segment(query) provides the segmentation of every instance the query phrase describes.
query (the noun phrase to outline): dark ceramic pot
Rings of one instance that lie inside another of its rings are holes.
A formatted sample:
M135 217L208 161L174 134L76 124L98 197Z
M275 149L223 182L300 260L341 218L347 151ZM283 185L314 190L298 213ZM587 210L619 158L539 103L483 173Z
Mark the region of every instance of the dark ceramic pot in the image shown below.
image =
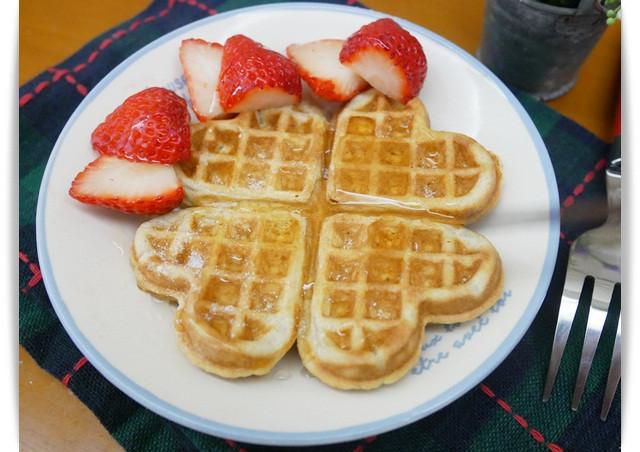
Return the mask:
M487 0L483 36L481 46L478 52L479 59L508 85L528 93L539 99L546 100L557 97L567 92L575 83L580 67L599 39L606 28L606 14L597 0L582 1L578 8L566 8L547 5L535 0Z

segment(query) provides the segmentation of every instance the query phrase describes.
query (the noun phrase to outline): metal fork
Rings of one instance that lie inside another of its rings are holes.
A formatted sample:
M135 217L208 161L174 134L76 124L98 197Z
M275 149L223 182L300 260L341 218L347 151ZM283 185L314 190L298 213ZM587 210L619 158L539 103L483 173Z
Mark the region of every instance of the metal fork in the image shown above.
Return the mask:
M568 265L555 332L553 346L543 394L543 403L549 400L579 301L585 278L589 276L594 277L594 288L589 310L586 333L584 339L579 369L574 390L571 408L576 412L581 398L608 311L615 286L621 282L621 159L617 158L611 162L606 171L606 181L608 205L608 216L606 222L601 226L581 234L571 246ZM618 316L616 335L600 417L603 421L607 418L611 404L620 380L621 364L621 323Z

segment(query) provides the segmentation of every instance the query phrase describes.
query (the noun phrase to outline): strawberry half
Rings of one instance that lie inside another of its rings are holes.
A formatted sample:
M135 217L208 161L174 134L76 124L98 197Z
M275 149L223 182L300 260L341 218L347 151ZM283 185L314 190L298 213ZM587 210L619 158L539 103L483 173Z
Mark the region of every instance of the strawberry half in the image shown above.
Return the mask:
M333 39L325 39L302 44L293 44L287 47L287 54L296 67L300 75L316 95L324 99L334 101L348 101L360 92L364 91L368 86L367 82L350 69L340 63L339 55L345 40Z
M425 80L427 68L427 60L421 45L417 39L391 19L384 18L365 25L347 39L340 53L340 61L359 75L375 88L387 96L404 103L417 96Z
M300 77L293 64L284 56L274 51L265 48L260 44L243 35L234 35L225 41L220 78L218 84L218 90L220 102L225 112L242 112L282 106L294 104L300 102L302 89Z
M70 196L81 202L104 207L132 214L163 214L172 210L180 204L183 198L184 192L171 165L132 162L112 156L100 156L76 176L69 191Z
M190 140L189 115L186 102L179 96L165 88L153 87L139 92L129 97L106 118L91 134L92 147L102 154L115 156L134 161L161 163L173 163L190 158Z
M224 113L219 101L217 89L221 66L223 51L222 45L215 43L210 43L201 39L187 39L182 41L179 54L194 112L200 121L216 118Z

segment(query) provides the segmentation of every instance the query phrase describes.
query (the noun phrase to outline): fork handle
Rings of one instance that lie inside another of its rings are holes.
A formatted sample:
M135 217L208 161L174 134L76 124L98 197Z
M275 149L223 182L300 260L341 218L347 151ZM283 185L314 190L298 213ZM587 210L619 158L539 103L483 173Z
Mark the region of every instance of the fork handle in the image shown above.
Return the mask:
M608 158L609 164L609 169L618 167L618 173L620 173L621 162L617 163L616 161L621 160L621 99L619 95L616 110L613 128L613 140L610 149Z
M614 125L614 139L609 154L609 164L606 170L606 183L608 207L608 214L606 222L620 224L621 220L622 168L621 157L621 100L618 96L618 100Z
M610 223L620 224L621 220L621 197L622 193L621 182L621 174L614 169L608 168L606 171L606 187L607 191L608 213L606 223Z

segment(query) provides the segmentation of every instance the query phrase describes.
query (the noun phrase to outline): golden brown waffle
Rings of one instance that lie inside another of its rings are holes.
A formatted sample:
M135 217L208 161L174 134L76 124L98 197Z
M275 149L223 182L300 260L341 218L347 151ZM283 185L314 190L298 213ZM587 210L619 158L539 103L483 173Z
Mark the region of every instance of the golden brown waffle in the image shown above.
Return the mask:
M465 321L477 316L497 300L502 290L502 268L499 256L490 242L480 235L464 228L418 219L410 219L392 216L364 216L344 213L329 217L324 221L320 234L315 283L311 302L305 305L298 337L298 347L304 366L323 382L340 389L369 389L394 382L406 374L418 358L426 323L449 323Z
M244 208L228 205L219 207L203 207L181 210L143 223L136 232L131 258L139 287L162 299L177 301L176 328L180 345L192 362L207 371L228 378L267 374L295 341L300 305L305 249L306 220L297 214L272 208Z
M413 211L424 212L436 220L451 223L467 223L477 219L493 207L500 191L501 171L498 158L472 139L462 134L430 130L428 116L420 100L416 98L405 105L390 100L375 90L370 90L355 97L339 114L334 139L326 195L331 202L352 205L364 205L378 210Z
M192 205L208 205L217 200L267 200L287 202L304 202L308 200L320 175L325 150L326 120L320 111L302 102L298 105L243 113L232 119L191 124L191 141L192 155L191 159L176 166L177 172L185 190L186 202Z
M240 114L234 118L191 125L192 159L175 166L186 192L186 203L201 206L178 211L142 224L136 234L131 258L139 287L160 298L177 302L176 329L181 347L192 362L209 372L228 378L267 374L298 337L298 349L305 367L323 382L340 389L369 389L394 382L407 373L418 357L426 323L455 323L476 317L496 301L502 289L502 266L496 250L484 237L460 227L441 224L473 222L496 203L502 182L499 159L468 136L429 129L428 113L417 98L405 105L390 100L373 89L354 98L338 115L327 181L321 180L329 125L320 111L306 104ZM314 283L311 298L302 306L302 282ZM441 223L432 222L407 213L418 213ZM307 265L311 257L316 262L310 272ZM300 308L303 321L297 326ZM392 210L397 216L381 214Z

